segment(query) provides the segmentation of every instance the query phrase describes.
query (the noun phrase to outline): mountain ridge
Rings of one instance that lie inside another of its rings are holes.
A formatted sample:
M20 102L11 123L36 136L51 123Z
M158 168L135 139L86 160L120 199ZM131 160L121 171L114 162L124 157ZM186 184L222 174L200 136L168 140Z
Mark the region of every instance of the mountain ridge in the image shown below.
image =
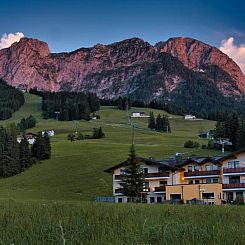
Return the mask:
M224 96L243 96L245 93L245 77L238 66L233 60L216 48L192 38L183 38L181 37L171 38L164 42L159 42L154 46L139 38L132 38L107 45L99 44L89 48L81 48L71 52L55 53L51 53L47 43L31 38L22 38L19 43L14 43L11 47L0 50L0 77L13 86L23 89L37 88L38 90L51 91L74 91L93 92L102 98L112 98L132 94L140 87L144 86L153 87L148 94L147 98L138 96L137 99L148 100L162 97L166 94L171 93L186 80L178 74L174 74L168 69L172 69L177 66L176 61L180 61L185 67L201 75L213 83ZM153 65L158 68L158 83L154 80L150 81L146 74ZM173 56L168 60L172 64L172 68L166 68L162 62L162 57L167 54Z

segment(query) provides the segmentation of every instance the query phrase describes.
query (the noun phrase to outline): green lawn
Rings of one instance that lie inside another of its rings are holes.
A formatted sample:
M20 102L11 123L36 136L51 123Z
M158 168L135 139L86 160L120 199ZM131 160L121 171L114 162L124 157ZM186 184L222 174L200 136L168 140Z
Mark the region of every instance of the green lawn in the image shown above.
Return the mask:
M36 128L29 131L35 132L46 129L54 129L57 133L52 139L52 158L34 166L17 176L5 179L0 179L0 198L9 198L23 200L45 199L50 200L72 200L76 201L93 200L96 195L111 195L112 191L112 183L111 176L103 171L105 169L124 160L127 156L131 142L131 129L128 125L127 112L117 110L111 107L102 107L98 113L102 118L99 120L83 121L79 122L78 130L85 134L91 133L94 127L101 126L106 136L104 139L96 140L88 140L76 142L69 142L66 138L67 134L75 130L75 122L58 122L54 120L43 120L41 116L41 101L40 97L33 95L25 94L26 103L10 120L2 121L1 125L6 125L10 123L16 123L23 117L29 116L31 114L37 118L38 122ZM214 128L214 122L205 120L195 121L185 121L181 116L169 115L173 133L169 134L165 134L152 131L147 128L147 119L132 119L137 126L135 134L136 148L138 156L153 157L157 159L163 159L178 152L184 153L184 157L191 154L206 155L215 155L220 154L220 152L198 149L186 149L182 147L186 140L190 139L204 143L208 141L198 139L198 134L199 130L205 130ZM155 116L163 111L156 110L131 108L130 112L139 110L147 112L154 111Z

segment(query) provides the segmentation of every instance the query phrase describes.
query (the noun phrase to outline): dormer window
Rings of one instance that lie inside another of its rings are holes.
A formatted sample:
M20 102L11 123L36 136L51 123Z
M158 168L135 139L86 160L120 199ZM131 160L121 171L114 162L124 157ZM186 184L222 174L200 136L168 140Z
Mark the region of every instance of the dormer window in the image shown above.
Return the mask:
M200 171L200 166L196 165L195 167L194 165L194 171Z
M192 165L189 165L188 168L188 172L192 172Z

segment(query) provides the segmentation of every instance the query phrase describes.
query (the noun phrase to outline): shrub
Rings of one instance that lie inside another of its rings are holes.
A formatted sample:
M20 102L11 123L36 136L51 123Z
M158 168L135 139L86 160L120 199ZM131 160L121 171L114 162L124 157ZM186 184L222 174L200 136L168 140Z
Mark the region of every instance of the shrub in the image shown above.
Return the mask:
M191 140L189 140L185 142L184 145L185 148L197 148L201 145L197 142L195 142Z

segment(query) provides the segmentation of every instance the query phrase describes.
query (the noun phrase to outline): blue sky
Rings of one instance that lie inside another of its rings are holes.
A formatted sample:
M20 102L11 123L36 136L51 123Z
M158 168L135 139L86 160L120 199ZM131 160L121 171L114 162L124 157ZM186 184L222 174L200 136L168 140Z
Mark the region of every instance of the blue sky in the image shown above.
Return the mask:
M100 43L106 44L132 37L139 37L153 44L162 40L166 40L171 37L178 36L189 36L203 41L215 46L219 47L222 40L232 36L237 44L245 43L245 1L207 0L193 1L181 0L130 0L115 1L109 0L100 1L92 0L47 0L0 0L0 36L7 33L23 32L25 36L37 38L47 42L52 52L70 51L82 47L88 47Z

